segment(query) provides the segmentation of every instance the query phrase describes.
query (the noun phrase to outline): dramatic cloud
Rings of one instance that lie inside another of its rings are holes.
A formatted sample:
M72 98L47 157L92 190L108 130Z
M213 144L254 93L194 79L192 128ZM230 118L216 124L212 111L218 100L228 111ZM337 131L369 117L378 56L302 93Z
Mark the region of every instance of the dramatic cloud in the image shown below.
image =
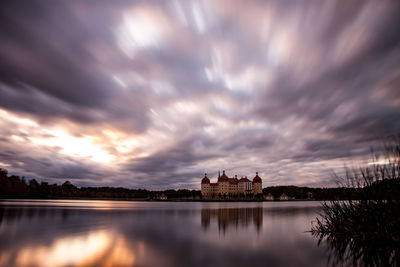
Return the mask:
M204 171L214 178L219 170L226 169L229 175L252 176L257 171L261 174L265 186L283 184L330 186L334 184L328 171L340 169L347 160L364 160L370 146L376 145L383 136L400 133L400 3L396 1L295 1L180 1L21 1L1 2L0 16L0 167L20 175L58 183L70 178L76 185L108 185L159 189L184 187L197 189Z

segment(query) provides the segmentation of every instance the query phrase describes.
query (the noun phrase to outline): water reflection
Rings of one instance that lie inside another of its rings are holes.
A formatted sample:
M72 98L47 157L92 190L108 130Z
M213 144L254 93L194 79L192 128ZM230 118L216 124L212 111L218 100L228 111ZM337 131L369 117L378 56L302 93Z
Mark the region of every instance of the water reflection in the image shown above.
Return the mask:
M323 240L325 244L327 244L329 248L328 262L333 266L343 265L364 266L398 266L400 259L399 245L398 240L388 243L381 242L377 236L369 236L362 242L355 242L338 235L335 237ZM362 236L364 233L360 233Z
M0 265L3 266L101 266L134 266L136 261L135 251L137 248L131 248L123 236L114 234L109 231L101 230L75 236L60 238L48 244L34 245L29 245L21 248L17 251L9 250L4 250L0 256Z
M59 203L37 202L29 204L8 203L0 202L0 266L223 266L308 266L326 266L326 247L317 247L317 242L306 232L310 226L310 222L315 216L320 203L157 203L107 203L107 209L100 208L98 203L74 203L74 208L68 203ZM286 257L289 250L291 257Z
M218 209L201 209L201 222L203 229L207 231L210 226L210 221L216 221L218 225L218 230L225 233L229 225L236 227L234 228L242 227L247 228L252 222L257 230L258 233L262 227L263 217L263 208L259 207L255 208L236 208L230 209L226 208Z
M350 231L346 233L336 230L336 232L328 236L323 236L323 234L314 233L314 236L319 240L319 244L323 244L328 246L328 261L330 265L335 266L342 265L365 266L399 266L400 260L400 245L399 240L394 237L395 233L394 231L392 236L388 236L379 232L375 229L369 232L365 232L359 229L355 231ZM382 220L382 218L377 218L378 220Z

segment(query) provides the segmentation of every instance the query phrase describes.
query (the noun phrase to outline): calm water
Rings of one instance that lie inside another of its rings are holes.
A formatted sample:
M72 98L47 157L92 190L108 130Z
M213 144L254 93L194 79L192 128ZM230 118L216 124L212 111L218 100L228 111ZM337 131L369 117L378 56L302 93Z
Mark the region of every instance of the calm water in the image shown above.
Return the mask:
M327 249L323 246L318 246L317 241L307 232L316 216L319 208L320 202L272 202L252 203L150 202L56 200L44 201L31 200L19 201L4 201L0 202L0 266L327 266Z

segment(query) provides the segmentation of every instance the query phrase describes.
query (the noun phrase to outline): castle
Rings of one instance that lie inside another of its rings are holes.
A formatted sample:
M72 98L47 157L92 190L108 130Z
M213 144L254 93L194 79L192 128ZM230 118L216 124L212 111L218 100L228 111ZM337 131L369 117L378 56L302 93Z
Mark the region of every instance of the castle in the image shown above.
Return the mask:
M238 180L236 174L234 178L230 178L225 174L224 170L222 175L218 174L218 179L217 183L211 183L206 173L201 182L201 193L204 198L207 198L215 196L244 196L252 194L253 196L262 194L262 179L258 176L258 172L256 172L256 175L251 182L247 177L243 177Z

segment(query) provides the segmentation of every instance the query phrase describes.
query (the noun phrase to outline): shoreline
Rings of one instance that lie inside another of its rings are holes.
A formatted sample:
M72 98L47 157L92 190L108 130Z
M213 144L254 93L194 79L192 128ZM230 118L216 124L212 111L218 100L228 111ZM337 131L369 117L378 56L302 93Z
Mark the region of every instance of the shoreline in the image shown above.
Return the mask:
M112 198L0 198L0 202L5 201L16 201L21 200L30 201L49 200L47 201L56 200L74 200L107 201L118 201L141 202L310 202L317 201L315 202L328 201L334 201L332 200L327 200L305 199L279 200L208 200L174 199L161 200L151 199L134 199Z

